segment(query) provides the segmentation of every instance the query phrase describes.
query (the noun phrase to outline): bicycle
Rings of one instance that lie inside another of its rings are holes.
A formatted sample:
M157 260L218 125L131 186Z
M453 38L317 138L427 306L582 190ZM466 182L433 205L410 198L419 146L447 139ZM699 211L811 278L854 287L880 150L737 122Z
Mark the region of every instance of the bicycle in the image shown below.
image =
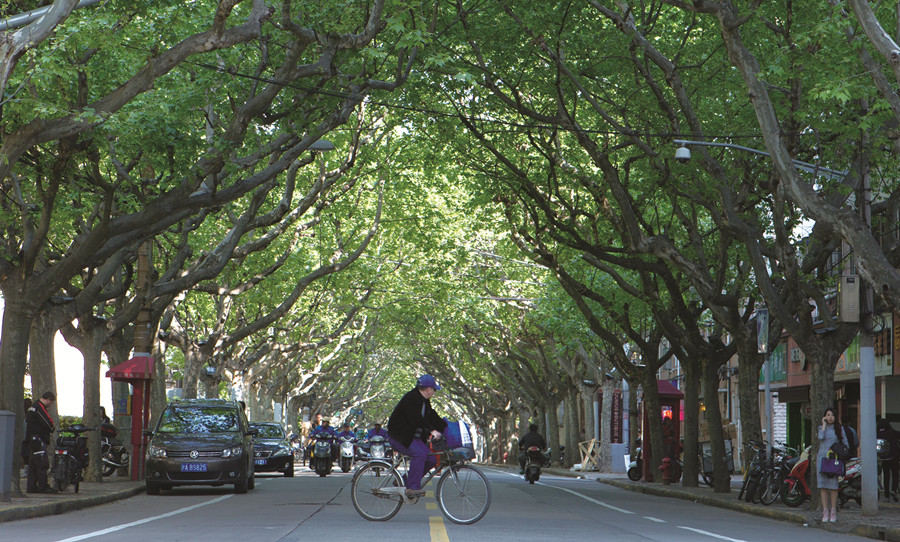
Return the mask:
M422 481L423 487L440 473L435 493L438 506L444 516L454 523L466 525L473 524L483 518L491 504L491 490L487 478L482 471L467 462L475 456L471 448L455 448L436 452L440 456L436 467L426 474ZM387 521L396 515L404 503L416 504L420 497L406 497L405 476L409 467L409 456L398 454L393 460L373 459L356 471L351 484L351 498L356 511L368 521Z
M772 448L773 453L771 458L767 461L760 485L760 490L759 502L765 505L769 505L779 498L783 489L785 480L790 473L791 468L796 461L790 462L791 459L797 457L798 453L796 449L787 446L785 443L777 442L778 446Z
M738 500L745 500L748 502L758 502L758 496L759 484L766 453L765 450L766 443L752 440L744 445L754 452L754 456L746 468L741 489L738 495Z

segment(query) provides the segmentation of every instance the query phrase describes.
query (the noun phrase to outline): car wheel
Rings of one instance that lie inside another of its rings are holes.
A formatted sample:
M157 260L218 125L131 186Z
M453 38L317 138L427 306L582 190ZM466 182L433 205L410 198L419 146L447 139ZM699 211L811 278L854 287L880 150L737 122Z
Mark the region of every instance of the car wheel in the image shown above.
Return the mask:
M235 483L235 494L244 494L248 493L249 487L249 477L245 477L244 479L239 481Z
M248 489L252 490L253 489L255 488L255 471L250 473L248 484Z
M285 469L284 476L287 477L293 477L294 475L294 464L291 462L286 470Z

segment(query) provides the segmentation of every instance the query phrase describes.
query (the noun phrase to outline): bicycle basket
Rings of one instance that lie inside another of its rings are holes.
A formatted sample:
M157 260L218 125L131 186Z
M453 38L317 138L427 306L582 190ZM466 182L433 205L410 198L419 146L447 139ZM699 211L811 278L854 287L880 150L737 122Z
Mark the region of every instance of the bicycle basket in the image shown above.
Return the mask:
M457 447L449 450L450 461L467 461L475 459L475 452L473 448L469 447Z

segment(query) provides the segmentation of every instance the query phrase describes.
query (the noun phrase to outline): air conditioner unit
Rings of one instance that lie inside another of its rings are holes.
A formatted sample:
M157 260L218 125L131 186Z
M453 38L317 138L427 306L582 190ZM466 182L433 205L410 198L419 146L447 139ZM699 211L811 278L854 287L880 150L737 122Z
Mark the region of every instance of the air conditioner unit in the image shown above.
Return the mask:
M838 300L839 298L838 316L840 322L857 323L860 321L860 298L859 277L856 275L842 275L840 279Z

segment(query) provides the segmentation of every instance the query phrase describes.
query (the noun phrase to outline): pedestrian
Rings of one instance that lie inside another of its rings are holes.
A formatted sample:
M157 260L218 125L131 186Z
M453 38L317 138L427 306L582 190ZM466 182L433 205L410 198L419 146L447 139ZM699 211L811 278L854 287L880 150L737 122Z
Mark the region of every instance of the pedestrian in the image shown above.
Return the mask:
M411 456L410 464L406 482L406 494L408 498L421 497L425 492L421 487L421 481L425 472L436 465L436 456L432 454L426 442L428 438L440 439L448 423L437 414L429 401L440 388L432 375L424 374L417 379L416 386L402 397L395 407L388 421L388 438L394 450Z
M27 483L27 493L52 493L56 492L48 486L47 474L50 466L47 448L51 441L51 436L55 428L55 424L49 412L49 408L56 399L55 394L51 391L47 391L36 401L30 406L26 413L25 439L28 444L30 455L28 464Z
M823 515L822 522L836 522L837 499L839 484L839 477L835 475L822 474L821 469L822 461L827 455L832 445L840 440L845 445L849 447L849 443L842 429L840 421L832 408L827 408L824 413L821 424L818 430L818 436L819 446L816 460L817 484L819 488L823 509Z
M884 495L887 500L898 501L898 476L900 476L900 439L888 420L881 418L876 425L876 437L885 441L886 447L886 453L880 454L879 459L882 459L882 470Z
M110 424L111 420L107 414L106 410L104 406L100 406L99 408L100 416L100 422Z

